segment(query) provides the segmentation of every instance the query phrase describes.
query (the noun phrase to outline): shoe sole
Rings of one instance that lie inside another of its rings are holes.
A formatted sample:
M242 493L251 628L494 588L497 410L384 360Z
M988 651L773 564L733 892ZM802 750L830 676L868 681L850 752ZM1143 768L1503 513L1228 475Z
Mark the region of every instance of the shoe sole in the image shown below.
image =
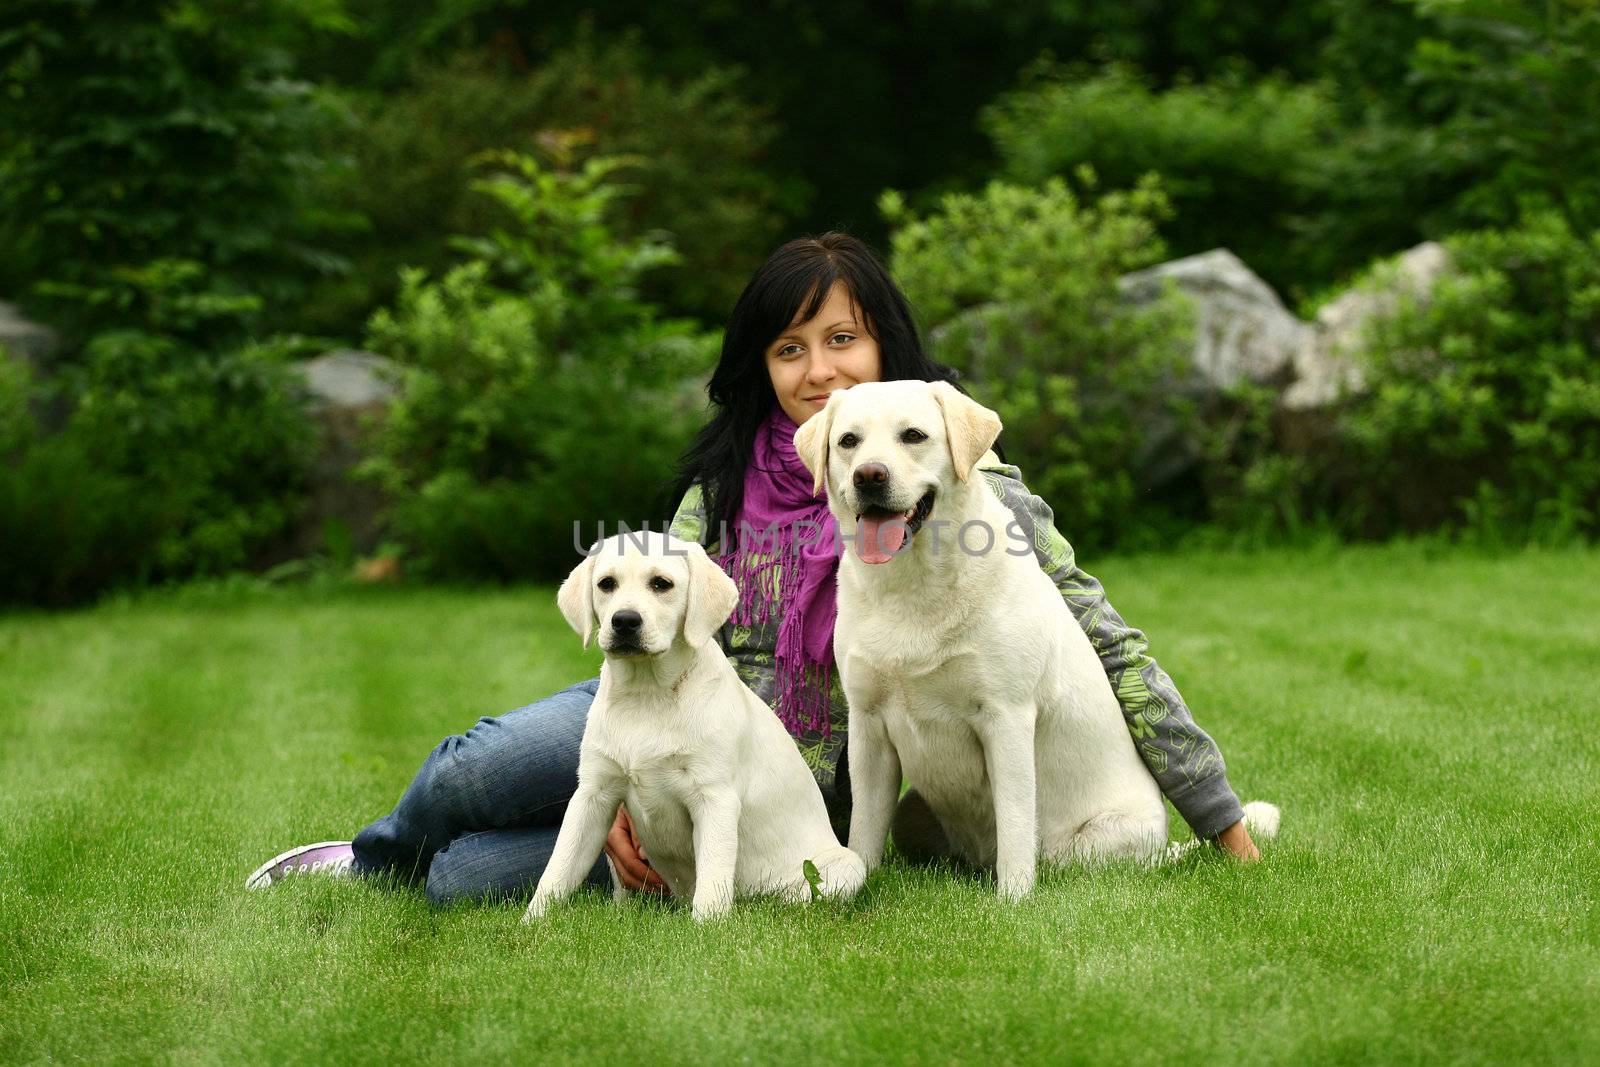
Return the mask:
M296 855L325 847L350 844L349 841L336 840L295 847L280 854L262 865L246 879L245 889L259 889L268 887L276 883L270 875L273 869Z

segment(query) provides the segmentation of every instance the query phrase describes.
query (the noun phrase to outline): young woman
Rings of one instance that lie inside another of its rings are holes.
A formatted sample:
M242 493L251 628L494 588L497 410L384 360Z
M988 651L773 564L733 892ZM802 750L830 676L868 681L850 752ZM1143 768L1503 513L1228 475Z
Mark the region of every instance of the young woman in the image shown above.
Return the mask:
M718 639L742 677L784 721L813 769L841 841L847 837L850 797L844 738L848 715L832 670L835 571L830 536L798 545L791 533L803 519L831 531L832 518L793 448L795 429L824 406L828 393L862 382L905 379L954 380L955 372L931 361L923 351L907 302L872 251L849 235L831 233L781 246L755 274L733 311L708 391L715 413L683 459L674 534L703 542L741 588L741 602ZM446 739L431 753L392 812L361 830L353 840L295 848L262 866L247 884L268 885L296 872L378 874L423 883L434 902L527 895L547 863L576 775L578 747L598 679L591 679ZM1195 723L1172 681L1148 655L1143 634L1123 623L1096 580L1079 569L1046 504L1026 490L1015 467L986 456L984 476L1031 538L1039 564L1055 582L1101 658L1140 752L1164 793L1196 832L1242 860L1257 858L1217 746ZM943 855L942 833L914 791L901 802L892 835L901 852L916 861ZM633 890L662 891L624 811L620 810L605 847L619 878ZM741 529L769 530L776 521L780 538L739 539ZM610 884L603 860L589 874L595 884Z

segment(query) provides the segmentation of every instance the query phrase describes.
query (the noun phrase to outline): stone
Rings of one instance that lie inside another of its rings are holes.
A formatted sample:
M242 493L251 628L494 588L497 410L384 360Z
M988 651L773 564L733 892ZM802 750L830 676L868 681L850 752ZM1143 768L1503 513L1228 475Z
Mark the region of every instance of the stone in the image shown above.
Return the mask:
M59 335L51 328L27 319L16 305L0 300L0 349L22 361L35 371L46 368L60 347Z
M1318 312L1314 328L1293 358L1294 379L1280 397L1280 409L1294 414L1334 407L1343 397L1364 392L1366 384L1359 360L1359 350L1366 338L1366 330L1375 320L1394 314L1404 300L1426 302L1439 278L1449 272L1449 252L1437 242L1426 242L1410 249L1370 272L1365 280L1328 303Z
M1164 263L1120 278L1118 283L1125 297L1136 304L1155 301L1169 284L1188 297L1196 312L1190 362L1198 377L1196 392L1215 394L1247 382L1264 386L1285 380L1296 352L1305 345L1310 328L1287 310L1274 290L1231 251L1222 248Z
M382 514L390 501L373 483L352 478L353 469L369 454L371 427L385 415L397 390L398 365L377 354L351 350L337 350L298 364L294 369L304 383L309 411L320 435L311 474L306 505L287 548L291 554L303 556L326 549L326 532L330 523L340 524L350 533L351 547L357 554L371 553L382 536Z

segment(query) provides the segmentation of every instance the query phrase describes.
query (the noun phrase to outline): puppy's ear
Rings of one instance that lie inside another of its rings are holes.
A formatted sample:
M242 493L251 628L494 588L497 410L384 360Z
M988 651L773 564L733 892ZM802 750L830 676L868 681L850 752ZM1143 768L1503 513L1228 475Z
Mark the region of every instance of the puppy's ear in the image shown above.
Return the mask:
M733 611L738 601L739 592L735 583L707 554L701 545L690 542L688 546L688 570L689 574L684 625L684 637L691 647L699 648L711 640Z
M590 639L594 621L592 582L595 561L598 551L593 555L589 555L575 567L559 588L557 598L558 606L569 625L581 636L583 646L586 650Z
M829 445L833 415L837 406L836 393L831 394L823 409L812 416L798 428L794 438L795 447L799 457L814 479L812 494L820 492L824 487L829 459Z
M933 382L934 397L941 407L948 444L957 476L962 483L968 481L979 460L992 447L1002 428L1001 420L997 414L959 391L947 381Z

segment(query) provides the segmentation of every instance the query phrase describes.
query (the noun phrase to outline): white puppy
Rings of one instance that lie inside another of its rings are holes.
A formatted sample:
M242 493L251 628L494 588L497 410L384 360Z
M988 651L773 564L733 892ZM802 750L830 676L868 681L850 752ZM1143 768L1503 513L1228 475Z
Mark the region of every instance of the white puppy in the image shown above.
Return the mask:
M523 919L532 920L577 888L599 854L620 802L625 803L651 862L675 896L691 898L693 918L700 921L727 913L736 894L775 893L793 902L811 899L805 864L814 863L822 896L848 899L866 879L864 863L835 839L820 791L792 739L772 711L741 681L713 638L737 602L737 587L699 545L653 532L611 537L574 569L558 591L558 606L586 645L597 623L606 657L581 744L578 787L565 813L553 853Z
M1056 587L1038 565L1030 544L1007 534L1015 518L974 470L1002 428L998 416L945 383L899 381L861 384L837 393L795 435L796 450L827 494L842 536L855 542L840 563L835 653L850 710L848 751L854 803L849 845L871 868L880 863L904 773L932 809L958 856L996 871L1000 894L1013 899L1031 891L1039 854L1052 861L1116 857L1155 858L1167 844L1167 821L1159 789L1137 753L1099 658Z

